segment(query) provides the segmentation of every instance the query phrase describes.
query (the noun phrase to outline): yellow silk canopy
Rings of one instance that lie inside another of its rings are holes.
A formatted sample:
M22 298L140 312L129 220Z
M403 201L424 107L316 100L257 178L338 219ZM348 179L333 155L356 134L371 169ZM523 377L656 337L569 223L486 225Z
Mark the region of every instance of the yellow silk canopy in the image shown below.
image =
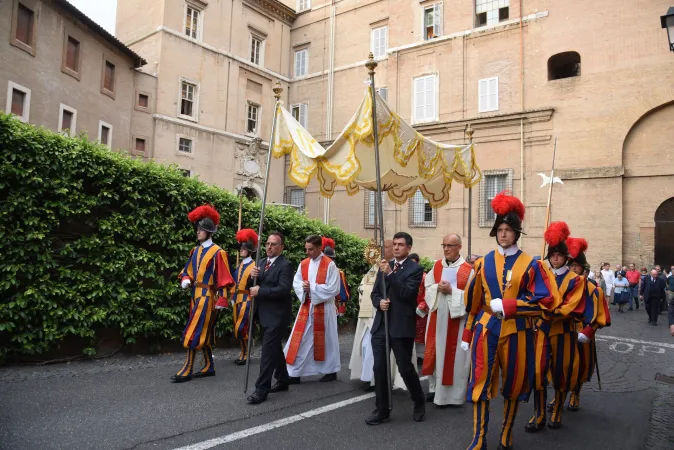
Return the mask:
M449 200L452 181L456 180L466 187L474 186L481 178L481 172L475 161L473 145L462 146L437 143L421 135L389 108L385 101L376 94L380 163L381 185L393 202L403 204L419 190L434 208L444 206ZM354 195L360 188L377 191L373 132L371 87L369 87L356 113L332 145L325 149L307 132L279 102L276 111L276 126L273 138L272 154L276 159L288 154L290 160L289 175L292 181L300 187L306 187L316 173L322 195L330 199L338 185L344 186L349 195Z

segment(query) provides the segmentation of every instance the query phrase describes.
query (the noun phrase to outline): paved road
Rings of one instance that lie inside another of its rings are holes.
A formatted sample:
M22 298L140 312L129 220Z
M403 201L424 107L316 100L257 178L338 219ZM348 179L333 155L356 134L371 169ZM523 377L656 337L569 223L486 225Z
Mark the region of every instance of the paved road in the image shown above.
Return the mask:
M342 369L337 383L318 383L316 376L285 393L272 395L267 403L257 406L246 405L242 391L243 368L230 363L236 352L229 350L216 350L217 377L176 385L167 380L180 367L182 355L124 356L37 368L33 366L7 367L0 369L0 449L173 449L189 446L193 448L368 449L385 444L385 448L464 449L470 440L472 429L472 407L468 405L455 409L429 408L426 422L416 424L411 419L412 404L403 391L394 393L395 408L392 423L378 427L367 427L362 420L374 409L374 400L358 381L348 381L348 361L353 335L345 333L341 336ZM598 446L614 449L674 449L674 385L655 381L656 373L674 376L674 338L668 335L664 322L658 327L647 326L645 311L613 315L613 327L600 331L598 345L603 390L599 391L596 379L583 390L582 409L575 413L565 412L563 429L531 435L524 433L523 427L532 412L533 404L522 404L516 425L515 443L516 449L594 449ZM490 447L495 449L503 404L499 399L492 402L492 424L489 436ZM256 376L258 367L254 365L250 370Z

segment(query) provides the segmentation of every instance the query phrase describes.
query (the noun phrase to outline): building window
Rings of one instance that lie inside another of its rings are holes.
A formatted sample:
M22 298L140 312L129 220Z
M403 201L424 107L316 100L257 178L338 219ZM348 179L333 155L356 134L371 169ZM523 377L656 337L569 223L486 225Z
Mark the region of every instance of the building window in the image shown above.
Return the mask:
M376 28L371 31L371 51L375 58L381 58L386 56L388 48L388 29L387 25L382 27Z
M31 90L15 83L11 81L8 82L7 100L5 112L15 115L20 120L24 122L29 122L31 91Z
M200 38L200 23L201 11L197 9L190 5L186 5L185 32L188 37L199 40Z
M246 132L252 134L256 135L258 131L259 119L259 105L248 103L247 110L247 121Z
M424 40L430 40L442 36L442 4L438 3L430 6L424 7L423 12L423 32Z
M109 148L112 148L111 142L112 140L112 134L113 126L103 121L99 121L98 141Z
M184 177L189 178L191 177L191 170L187 169L178 169Z
M264 45L264 39L258 37L254 35L251 35L250 46L250 62L254 64L262 66L263 65Z
M489 25L495 25L502 21L509 19L509 0L476 0L476 26L479 27Z
M421 77L414 78L414 106L413 119L414 123L428 122L437 120L437 109L436 105L437 79L436 75L430 75Z
M142 138L136 138L135 141L135 150L139 152L145 152L146 140Z
M11 44L27 52L35 57L36 31L35 11L21 2L15 1L14 5L11 35Z
M181 98L179 116L190 120L197 121L198 117L197 113L198 109L198 85L181 79L180 100Z
M308 49L304 49L295 52L295 77L307 76L308 71Z
M307 129L308 122L307 118L308 106L307 104L299 104L291 106L291 110L292 116L298 121L303 128Z
M66 105L60 103L59 116L58 131L65 135L73 137L76 133L77 110Z
M364 206L365 204L364 225L365 228L378 228L378 219L376 211L376 195L374 191L365 191L365 199ZM381 198L382 202L382 210L385 203L386 193L382 192Z
M72 76L79 80L80 78L81 52L81 46L80 41L70 36L66 35L66 39L64 39L64 46L62 60L62 72Z
M304 208L305 204L305 193L304 189L292 187L288 187L286 190L286 194L285 203L301 208Z
M178 151L182 153L191 154L192 154L193 148L193 141L190 139L182 137L178 137Z
M513 179L514 171L511 169L498 169L494 170L484 170L482 179L480 182L480 196L479 227L492 227L496 216L491 207L491 202L497 194L505 190L512 191L513 187Z
M137 105L142 108L148 108L149 102L149 96L141 93L141 94L138 95L138 101Z
M409 225L411 227L437 227L437 211L431 207L429 201L423 197L422 191L417 190L414 196L409 201L408 213Z
M499 109L498 92L498 77L483 79L478 81L478 91L479 103L478 108L479 112L485 112L496 111Z
M298 6L297 11L300 12L310 10L311 6L311 4L310 0L298 0Z
M560 79L580 76L581 66L581 57L577 52L572 51L556 54L549 58L548 63L548 80L550 81Z
M101 93L109 96L114 99L115 97L115 65L108 60L104 59L102 82Z
M388 88L386 87L379 87L381 88L377 88L377 92L384 101L388 102Z

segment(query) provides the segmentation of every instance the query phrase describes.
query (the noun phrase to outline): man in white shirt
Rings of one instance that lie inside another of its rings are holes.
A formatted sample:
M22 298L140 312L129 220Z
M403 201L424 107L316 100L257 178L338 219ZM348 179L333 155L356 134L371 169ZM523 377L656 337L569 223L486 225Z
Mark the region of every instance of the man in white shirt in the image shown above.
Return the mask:
M337 313L335 305L335 297L339 294L340 284L339 272L334 262L322 252L322 238L317 235L311 235L305 239L305 250L308 257L302 261L296 273L293 283L293 289L300 300L301 306L290 337L284 351L291 384L299 384L301 376L308 376L322 374L321 382L334 381L340 368L339 344L337 330Z

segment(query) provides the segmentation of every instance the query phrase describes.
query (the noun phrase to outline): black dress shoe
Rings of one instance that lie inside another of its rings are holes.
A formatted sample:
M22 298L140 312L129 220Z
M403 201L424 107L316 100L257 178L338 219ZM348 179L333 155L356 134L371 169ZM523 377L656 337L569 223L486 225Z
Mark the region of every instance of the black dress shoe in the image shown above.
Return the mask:
M560 422L555 422L551 421L549 422L548 423L548 427L551 429L558 429L562 427L562 423Z
M289 377L287 383L289 385L296 385L301 383L301 377Z
M270 392L271 393L275 393L289 390L289 386L288 383L284 383L278 382L271 387Z
M555 406L554 400L553 402L551 402L546 406L547 410L547 411L552 412L554 410Z
M171 378L172 382L176 383L180 383L189 381L193 378L192 377L191 375L185 376L173 375Z
M570 403L567 408L568 411L570 411L574 412L579 410L579 406L570 405Z
M233 364L239 365L239 364L241 360L242 359L238 358L232 362L235 363Z
M426 393L425 400L426 402L431 403L434 401L435 393L428 393L427 395Z
M421 402L417 404L415 404L413 416L413 420L416 422L420 422L424 421L425 417L425 402Z
M536 424L535 422L530 422L525 425L525 431L529 433L534 433L539 431L545 429L545 423Z
M366 424L371 425L379 425L386 422L390 421L390 417L388 413L387 414L383 414L378 411L380 410L375 410L372 415L365 419Z
M500 443L496 450L512 450L513 448L513 446L505 446L501 444Z
M246 365L246 361L245 359L243 360L236 360L235 363L237 366L241 366Z
M262 403L267 400L267 395L256 392L253 393L253 394L246 398L249 404L254 405Z
M327 382L336 381L337 379L337 374L335 373L331 373L333 374L327 374L323 376L323 377L319 379L319 382Z
M193 374L193 378L200 378L211 377L215 376L215 371L209 371L205 372L198 372Z

